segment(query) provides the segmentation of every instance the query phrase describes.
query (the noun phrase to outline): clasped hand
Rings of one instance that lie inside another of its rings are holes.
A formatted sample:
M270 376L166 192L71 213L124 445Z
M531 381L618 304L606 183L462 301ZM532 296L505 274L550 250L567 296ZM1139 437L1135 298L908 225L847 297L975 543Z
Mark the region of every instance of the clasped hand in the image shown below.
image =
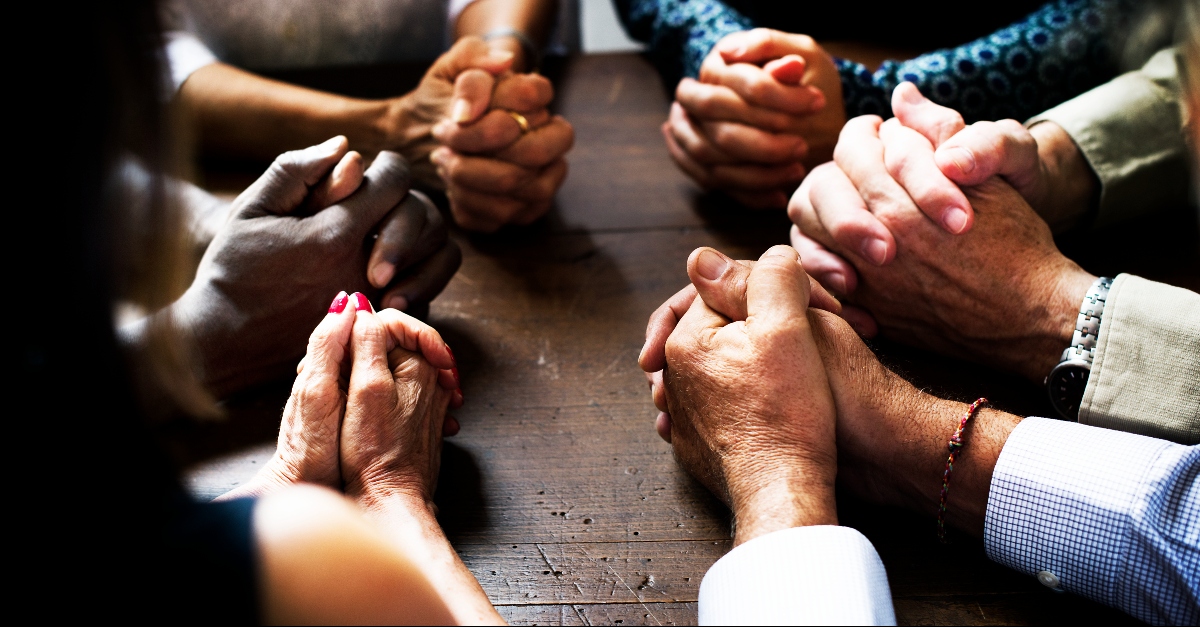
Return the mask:
M565 119L547 111L554 94L552 83L540 75L510 72L512 53L490 49L479 37L464 37L432 66L417 92L445 93L430 132L436 146L430 146L429 161L436 171L437 183L446 190L454 220L465 229L490 232L508 223L527 224L546 214L568 171L564 156L574 142L574 130Z
M807 267L823 285L849 303L842 313L865 337L879 333L946 354L1011 370L1040 384L1070 342L1078 308L1094 277L1057 251L1049 226L1034 210L1057 204L1058 178L1050 163L1040 157L1038 140L1015 120L964 125L959 113L927 101L911 83L898 86L891 102L896 117L885 122L875 115L856 118L845 124L832 162L816 168L795 193L788 210L795 225L791 238Z
M394 309L374 312L364 295L340 293L310 337L306 355L297 368L298 374L284 411L276 454L251 482L231 495L262 494L293 483L310 483L345 491L351 498L380 500L397 494L419 503L431 504L440 462L441 437L457 433L458 425L445 411L462 403L454 357L435 329Z
M807 36L760 28L728 35L716 44L700 68L699 80L684 78L678 85L668 119L661 128L670 153L681 169L704 188L724 191L743 204L755 208L784 207L790 194L811 168L829 159L845 117L840 78L831 56Z

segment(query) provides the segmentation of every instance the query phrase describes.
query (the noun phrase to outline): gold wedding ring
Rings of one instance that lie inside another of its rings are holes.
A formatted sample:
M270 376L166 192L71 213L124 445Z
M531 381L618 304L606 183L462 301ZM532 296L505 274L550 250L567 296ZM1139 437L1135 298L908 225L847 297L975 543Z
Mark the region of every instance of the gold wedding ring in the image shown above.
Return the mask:
M520 127L522 134L526 134L531 130L528 120L521 114L515 111L507 110L506 111Z

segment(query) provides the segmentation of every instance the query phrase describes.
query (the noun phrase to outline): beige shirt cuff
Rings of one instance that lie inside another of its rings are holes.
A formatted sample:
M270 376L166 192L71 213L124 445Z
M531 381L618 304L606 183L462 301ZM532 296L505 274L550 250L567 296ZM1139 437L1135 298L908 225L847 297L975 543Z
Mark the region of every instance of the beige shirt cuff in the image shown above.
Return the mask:
M1127 274L1120 274L1114 281L1106 301L1093 364L1079 414L1080 423L1146 435L1186 444L1200 443L1200 294Z
M1175 50L1169 48L1154 55L1140 70L1127 73L1030 119L1026 127L1044 121L1055 122L1072 137L1099 179L1101 191L1095 226L1111 225L1165 207L1185 204L1188 200L1188 154L1183 132L1183 108L1180 101L1179 61Z

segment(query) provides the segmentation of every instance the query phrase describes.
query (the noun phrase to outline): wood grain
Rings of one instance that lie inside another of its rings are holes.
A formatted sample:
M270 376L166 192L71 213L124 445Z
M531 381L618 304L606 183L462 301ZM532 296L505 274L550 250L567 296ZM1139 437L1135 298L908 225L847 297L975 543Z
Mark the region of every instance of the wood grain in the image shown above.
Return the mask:
M772 244L785 243L789 224L783 212L750 212L697 190L671 163L658 132L668 100L650 67L635 55L604 55L577 59L562 70L558 109L575 124L578 144L570 156L572 172L550 217L535 226L483 236L454 233L465 253L462 269L430 309L429 320L443 333L459 358L466 403L457 413L462 433L447 440L437 498L442 525L505 619L522 624L694 624L699 582L707 568L729 548L728 510L680 470L653 428L654 411L637 360L648 314L685 283L685 259L696 246L711 245L736 257L752 259ZM1074 597L1046 592L1034 581L989 561L977 539L957 538L949 550L936 541L931 520L839 498L841 522L861 530L876 546L888 571L901 624L1024 624L1075 619L1130 623L1123 614ZM230 418L225 423L197 426L187 435L194 464L185 477L192 494L210 498L248 479L269 457L289 383L284 381L226 403ZM1027 414L1049 411L1038 387L975 365L936 358L919 350L880 342L872 347L891 365L918 384L945 396L976 397L984 393L1001 407ZM1188 276L1186 260L1169 267ZM1097 264L1120 264L1110 256Z

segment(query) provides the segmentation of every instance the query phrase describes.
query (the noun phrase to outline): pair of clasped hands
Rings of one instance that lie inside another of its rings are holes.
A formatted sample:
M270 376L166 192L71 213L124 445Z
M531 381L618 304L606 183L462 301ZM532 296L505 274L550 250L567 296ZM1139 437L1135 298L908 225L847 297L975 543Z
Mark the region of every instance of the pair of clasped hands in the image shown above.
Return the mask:
M760 208L783 207L811 167L829 160L845 117L840 77L832 57L809 36L761 28L730 34L719 41L701 64L698 79L685 78L678 83L668 119L661 128L669 150L679 167L705 189L722 190L745 206Z
M482 39L464 36L432 66L416 92L436 94L429 101L440 106L448 100L448 111L433 111L429 117L439 120L432 125L429 159L438 177L427 177L444 186L456 224L468 230L491 232L506 224L529 224L547 213L568 171L564 156L574 143L574 129L565 119L547 111L554 94L552 83L539 74L511 72L513 53L489 48ZM452 93L445 93L452 83Z
M1094 278L1057 251L1049 228L1033 208L1050 200L1057 172L1040 157L1034 135L1013 120L964 125L960 114L924 99L913 85L905 83L893 95L894 120L865 116L851 120L841 133L833 161L814 169L790 201L793 246L775 246L756 261L735 261L708 247L695 250L687 262L690 284L652 314L639 364L648 373L660 437L671 443L681 464L734 510L736 543L786 527L836 523L835 482L872 501L933 513L948 438L965 406L925 394L882 365L858 336L882 335L1020 373L1040 383L1069 341L1079 303ZM966 464L955 506L958 526L981 534L987 483ZM981 425L1012 424L1013 417L995 418L988 409ZM969 455L998 455L999 450L976 450Z
M393 308L376 312L364 294L341 292L333 299L327 314L310 335L306 354L297 367L297 377L284 410L276 454L250 482L222 498L265 494L288 485L309 483L333 489L359 501L375 501L400 496L420 508L431 509L439 469L442 437L457 434L460 425L446 412L464 403L454 355L435 329Z

